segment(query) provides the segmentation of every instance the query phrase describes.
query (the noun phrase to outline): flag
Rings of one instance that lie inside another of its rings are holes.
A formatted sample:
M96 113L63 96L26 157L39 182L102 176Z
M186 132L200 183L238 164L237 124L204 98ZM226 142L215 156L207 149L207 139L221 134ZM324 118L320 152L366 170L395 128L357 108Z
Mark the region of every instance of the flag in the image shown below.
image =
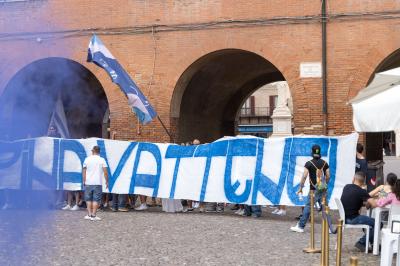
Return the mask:
M132 110L137 116L142 124L146 124L153 120L157 115L154 109L135 83L110 52L96 35L93 36L89 44L88 55L87 61L92 62L106 70L114 83L118 84L120 88L124 93L128 99L128 104Z
M57 99L52 115L50 120L48 129L47 136L54 137L66 138L70 138L68 127L61 95L61 93L59 93Z

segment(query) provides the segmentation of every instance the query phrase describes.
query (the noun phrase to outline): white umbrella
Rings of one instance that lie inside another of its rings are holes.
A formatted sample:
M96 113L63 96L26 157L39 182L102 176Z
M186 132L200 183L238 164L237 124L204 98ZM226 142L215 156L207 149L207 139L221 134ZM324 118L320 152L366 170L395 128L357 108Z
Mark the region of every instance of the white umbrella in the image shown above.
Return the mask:
M350 101L353 108L353 123L356 131L361 132L378 132L393 131L400 128L400 68L397 68L376 74L372 82L365 88L361 90L355 98Z

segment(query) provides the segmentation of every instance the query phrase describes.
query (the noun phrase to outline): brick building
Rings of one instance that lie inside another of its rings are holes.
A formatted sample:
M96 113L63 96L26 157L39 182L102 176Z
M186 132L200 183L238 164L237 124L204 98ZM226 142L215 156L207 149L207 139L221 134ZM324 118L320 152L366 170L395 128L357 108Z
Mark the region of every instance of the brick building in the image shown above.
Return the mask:
M44 0L2 0L0 4L0 94L2 127L6 132L15 119L17 110L24 106L25 110L19 121L27 126L24 134L34 136L43 131L56 95L61 91L73 137L106 136L104 130L109 120L111 132L115 132L116 139L131 139L162 142L170 140L157 119L146 126L139 126L136 119L129 109L123 94L102 69L86 61L88 43L92 34L96 33L137 83L154 107L176 141L182 142L196 137L206 141L233 134L239 111L245 99L261 86L276 81L287 81L292 94L294 133L341 135L353 131L351 107L346 103L370 81L374 73L400 65L400 1L376 0L352 1L326 1L326 117L323 111L323 79L317 72L313 78L300 74L300 65L310 62L319 64L323 61L321 1L291 0L257 0L247 1L219 0L215 1L199 0L121 0L117 1L91 0L50 1ZM28 130L33 125L31 115L37 111L37 120L44 120L33 133ZM28 100L20 100L28 94L36 96Z

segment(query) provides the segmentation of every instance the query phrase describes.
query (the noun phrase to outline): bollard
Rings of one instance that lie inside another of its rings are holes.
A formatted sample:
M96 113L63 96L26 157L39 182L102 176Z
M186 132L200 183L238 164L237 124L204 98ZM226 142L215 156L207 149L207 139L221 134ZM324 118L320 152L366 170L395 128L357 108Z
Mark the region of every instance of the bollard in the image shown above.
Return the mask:
M308 253L317 253L321 252L321 249L319 249L315 248L315 236L314 231L315 233L315 226L314 228L315 223L314 214L314 193L312 190L308 193L310 193L310 207L311 205L310 212L310 216L311 220L310 227L310 247L303 249L303 252Z
M325 261L325 266L328 266L329 264L329 229L329 224L327 218L329 214L329 208L328 206L324 206L325 211L325 215L326 219L324 219L325 221L325 257L324 255Z
M340 266L341 264L341 260L342 242L342 232L343 220L339 219L338 221L337 230L337 243L336 260L336 266Z
M320 265L323 266L324 266L326 261L325 262L326 250L326 243L325 239L326 235L326 221L322 216L321 231L321 258ZM326 200L324 196L322 198L322 205L324 208L325 202Z
M350 266L358 266L358 258L353 256L350 258Z

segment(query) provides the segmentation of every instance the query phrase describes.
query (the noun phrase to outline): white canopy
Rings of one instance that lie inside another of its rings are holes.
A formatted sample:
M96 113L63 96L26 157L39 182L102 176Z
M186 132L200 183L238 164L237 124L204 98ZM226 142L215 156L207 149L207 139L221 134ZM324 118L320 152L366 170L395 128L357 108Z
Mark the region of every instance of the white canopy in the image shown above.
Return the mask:
M353 108L353 123L356 131L361 132L378 132L393 131L400 128L400 68L397 68L376 74L372 82L367 87L360 91L356 97L350 101Z

